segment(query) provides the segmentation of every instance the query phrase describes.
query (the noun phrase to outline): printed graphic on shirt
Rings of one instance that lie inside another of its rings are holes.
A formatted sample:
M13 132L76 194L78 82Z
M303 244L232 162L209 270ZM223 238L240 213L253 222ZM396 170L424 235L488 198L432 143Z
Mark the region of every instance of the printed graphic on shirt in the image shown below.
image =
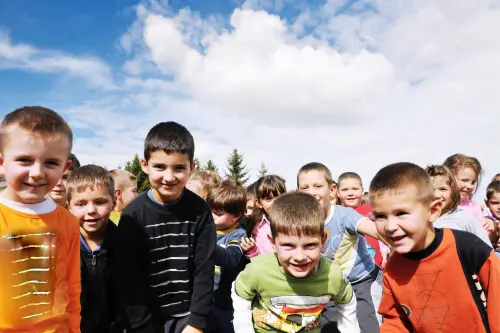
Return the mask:
M1 269L0 276L2 295L2 303L6 302L9 306L2 306L3 317L8 318L11 325L25 325L48 317L52 312L54 297L53 293L55 281L55 268L56 238L55 233L48 231L39 231L35 232L21 232L0 236L0 265Z
M292 295L288 296L270 297L271 306L267 306L259 295L256 306L253 309L253 317L254 321L257 326L267 330L278 330L283 332L292 333L308 330L319 325L318 319L331 297L330 295L318 296L302 296Z

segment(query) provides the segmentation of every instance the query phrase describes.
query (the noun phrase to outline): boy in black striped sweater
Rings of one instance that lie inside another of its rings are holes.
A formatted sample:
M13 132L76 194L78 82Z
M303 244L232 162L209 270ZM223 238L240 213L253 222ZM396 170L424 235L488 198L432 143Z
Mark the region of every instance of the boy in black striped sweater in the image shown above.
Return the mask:
M147 135L144 148L144 158L141 162L143 171L148 174L152 188L129 204L122 213L119 223L117 253L118 260L117 271L120 284L122 299L132 332L177 333L202 333L207 324L208 316L212 309L214 274L213 254L216 243L215 227L210 209L204 200L184 187L194 167L194 139L186 128L174 122L166 122L155 125Z

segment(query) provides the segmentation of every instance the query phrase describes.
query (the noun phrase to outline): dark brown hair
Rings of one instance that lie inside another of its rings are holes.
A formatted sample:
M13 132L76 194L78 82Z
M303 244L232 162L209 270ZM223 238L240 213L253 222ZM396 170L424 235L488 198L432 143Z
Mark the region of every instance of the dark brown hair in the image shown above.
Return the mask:
M490 200L494 193L500 193L500 181L492 181L488 186L486 192L486 196L487 200Z

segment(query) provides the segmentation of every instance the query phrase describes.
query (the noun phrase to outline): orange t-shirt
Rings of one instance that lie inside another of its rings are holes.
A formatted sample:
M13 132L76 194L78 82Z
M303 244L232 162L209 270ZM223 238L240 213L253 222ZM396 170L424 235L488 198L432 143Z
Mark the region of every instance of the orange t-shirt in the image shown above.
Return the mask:
M80 298L81 286L80 282L79 235L79 226L75 218L65 209L48 200L40 204L25 205L0 198L0 333L78 333L80 328Z
M387 263L383 277L384 289L379 311L383 318L380 333L423 332L429 333L448 332L500 333L500 262L489 246L476 236L467 232L448 229L436 229L436 238L426 250L405 255L394 253Z

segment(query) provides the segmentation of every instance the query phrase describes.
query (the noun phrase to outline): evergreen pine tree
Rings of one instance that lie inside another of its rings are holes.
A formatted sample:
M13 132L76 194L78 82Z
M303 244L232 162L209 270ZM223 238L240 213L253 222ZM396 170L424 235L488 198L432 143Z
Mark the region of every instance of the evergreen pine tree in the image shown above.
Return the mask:
M207 171L211 171L218 172L218 169L214 162L210 159L211 160L208 160L206 164L204 169Z
M149 182L148 175L143 172L138 154L135 154L134 158L130 161L127 161L124 168L125 170L130 172L136 176L137 180L138 192L142 193L148 190L151 186Z
M237 149L234 149L232 153L228 156L226 164L227 170L226 175L226 179L231 180L236 184L242 186L248 181L249 177L247 176L249 172L243 162L243 154L239 153Z
M261 162L261 165L259 170L258 171L258 176L259 178L265 176L267 174L268 170L265 165L264 162Z
M196 170L200 170L200 171L204 170L203 164L201 162L198 157L195 157L194 160L194 162L196 166Z

